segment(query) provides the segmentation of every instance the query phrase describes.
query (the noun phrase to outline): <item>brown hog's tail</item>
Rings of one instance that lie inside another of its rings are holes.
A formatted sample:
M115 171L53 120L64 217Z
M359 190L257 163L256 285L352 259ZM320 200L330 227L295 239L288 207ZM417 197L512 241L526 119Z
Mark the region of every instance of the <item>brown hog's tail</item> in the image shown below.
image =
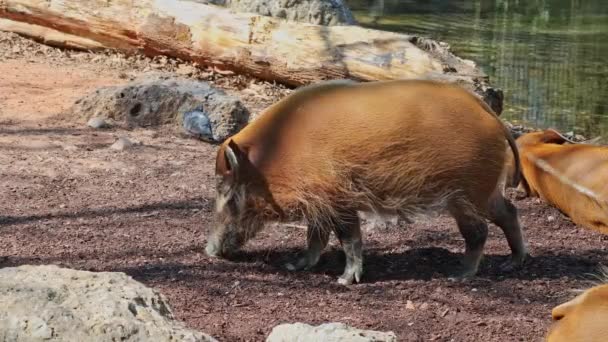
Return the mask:
M502 125L505 132L505 135L509 145L514 155L515 169L512 180L512 186L517 187L520 182L522 177L521 170L521 166L519 152L517 146L509 129L501 122Z
M488 104L474 94L471 94L489 114L493 116L499 123L502 126L504 134L513 153L515 165L515 168L512 180L513 183L511 184L513 187L517 187L522 179L520 158L518 149L512 134L510 131L494 111L490 108Z

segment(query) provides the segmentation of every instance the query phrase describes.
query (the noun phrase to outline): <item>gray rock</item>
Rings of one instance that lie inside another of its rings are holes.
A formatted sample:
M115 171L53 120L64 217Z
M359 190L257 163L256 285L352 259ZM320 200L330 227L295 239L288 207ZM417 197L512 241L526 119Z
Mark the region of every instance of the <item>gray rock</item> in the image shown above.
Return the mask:
M297 323L293 324L284 324L274 327L265 342L314 342L318 341L331 342L345 341L354 342L369 342L373 341L382 342L396 342L396 335L392 332L381 332L369 330L362 330L354 328L342 323L328 323L317 326L313 326L302 323Z
M238 12L245 12L274 17L295 21L328 26L339 25L353 25L357 24L352 13L343 0L193 0L196 2L221 6L226 7Z
M94 92L76 101L71 110L74 114L84 118L97 117L106 117L117 121L122 120L132 127L136 126L143 127L173 123L182 125L185 113L195 110L203 113L208 119L207 129L202 132L187 132L195 135L204 140L212 142L221 142L230 136L236 133L248 122L249 112L238 98L229 95L219 89L213 87L206 83L179 77L172 74L152 73L143 76L125 85L99 88Z
M176 320L164 296L134 280L123 273L106 272L96 273L60 268L56 266L27 266L12 268L0 269L0 341L14 342L29 341L160 341L217 341L208 335L187 328Z
M110 126L103 118L99 117L92 117L87 123L88 126L95 129L103 129L110 128Z
M206 137L212 136L212 131L213 131L210 120L206 114L203 109L196 108L193 110L185 113L183 119L183 129L189 134L193 136L197 137L202 140L206 140Z

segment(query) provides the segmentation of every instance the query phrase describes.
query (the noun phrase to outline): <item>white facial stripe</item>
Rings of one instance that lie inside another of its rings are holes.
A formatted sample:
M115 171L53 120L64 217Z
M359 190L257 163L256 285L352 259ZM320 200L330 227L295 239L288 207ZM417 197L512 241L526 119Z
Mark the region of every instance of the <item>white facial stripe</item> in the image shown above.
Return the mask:
M216 199L216 212L219 213L223 212L224 208L229 200L231 198L230 197L223 194L217 194Z

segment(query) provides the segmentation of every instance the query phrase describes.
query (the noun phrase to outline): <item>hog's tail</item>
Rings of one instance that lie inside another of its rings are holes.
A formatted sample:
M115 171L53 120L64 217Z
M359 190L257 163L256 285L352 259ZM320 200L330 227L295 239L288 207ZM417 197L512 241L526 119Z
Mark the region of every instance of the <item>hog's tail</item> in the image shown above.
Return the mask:
M488 104L474 94L471 94L480 104L484 109L488 113L494 117L499 123L502 126L505 137L513 153L515 165L515 169L512 180L512 186L517 187L522 179L520 157L518 149L515 141L511 132L494 111L490 108Z
M515 170L512 181L513 181L512 186L517 187L521 180L521 166L519 153L518 149L511 132L501 121L501 123L505 132L505 136L512 151L514 156L515 166Z

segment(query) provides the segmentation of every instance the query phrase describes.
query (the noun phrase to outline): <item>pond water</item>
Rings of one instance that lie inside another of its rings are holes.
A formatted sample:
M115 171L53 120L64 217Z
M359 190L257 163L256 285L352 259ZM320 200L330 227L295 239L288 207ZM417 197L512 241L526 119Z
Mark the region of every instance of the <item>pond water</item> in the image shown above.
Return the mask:
M608 135L608 0L386 0L346 0L358 20L364 26L387 30L421 35L449 43L455 55L475 61L489 76L492 84L503 89L505 96L505 108L502 116L512 122L531 125L543 128L552 127L568 132L573 131L587 136Z

